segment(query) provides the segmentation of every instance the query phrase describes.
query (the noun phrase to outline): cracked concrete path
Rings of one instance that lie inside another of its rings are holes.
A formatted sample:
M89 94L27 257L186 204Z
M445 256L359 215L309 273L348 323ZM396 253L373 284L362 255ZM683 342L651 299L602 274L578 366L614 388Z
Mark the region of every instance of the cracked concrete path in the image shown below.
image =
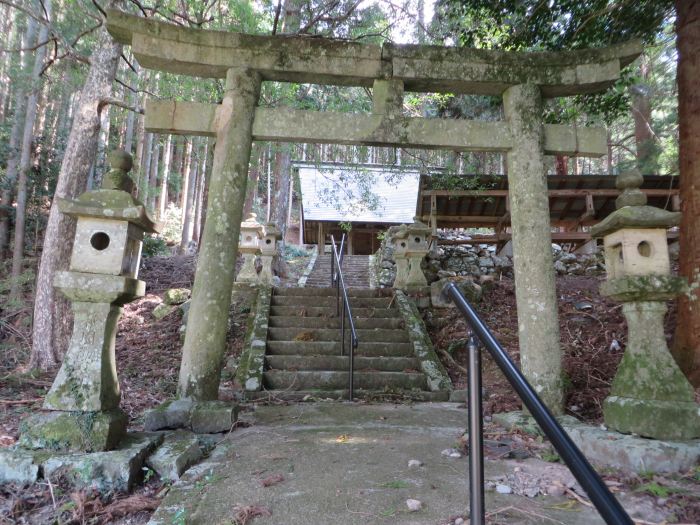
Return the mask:
M245 507L270 513L253 519L253 525L366 524L452 524L457 516L468 516L467 457L451 458L441 455L442 450L453 447L466 426L466 409L450 403L426 403L413 405L326 403L302 403L288 406L258 406L253 413L254 426L237 430L225 438L206 462L191 469L174 485L151 520L153 524L196 524L219 525L236 523L236 513ZM486 510L491 514L490 523L517 524L547 523L573 525L591 525L603 523L594 510L576 503L572 506L565 497L541 496L534 498L486 491ZM486 460L486 480L513 473L515 468L536 471L553 464L530 458L524 461L506 460ZM623 496L622 503L647 520L651 517L634 499L626 500ZM406 499L416 499L422 503L421 511L409 512ZM423 462L421 467L408 467L409 459Z

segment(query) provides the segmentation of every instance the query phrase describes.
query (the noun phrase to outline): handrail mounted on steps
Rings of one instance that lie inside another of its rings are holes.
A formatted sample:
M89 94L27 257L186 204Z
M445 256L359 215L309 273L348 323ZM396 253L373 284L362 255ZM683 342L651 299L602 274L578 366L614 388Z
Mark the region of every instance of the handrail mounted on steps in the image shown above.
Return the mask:
M332 252L331 257L332 261L331 268L331 285L336 287L336 314L340 321L341 352L341 356L345 355L345 319L347 315L350 332L349 359L349 376L348 380L349 400L352 401L354 396L354 353L357 348L359 343L351 308L342 271L343 253L343 249L345 241L345 234L342 235L339 253L334 236L331 236Z
M452 300L470 325L472 332L468 345L469 355L468 381L469 443L470 519L471 525L481 525L485 523L483 457L481 371L479 341L485 346L509 382L577 480L586 492L601 516L608 525L634 525L632 520L582 453L558 422L514 363L469 302L465 298L454 283L450 282L443 288L443 293Z

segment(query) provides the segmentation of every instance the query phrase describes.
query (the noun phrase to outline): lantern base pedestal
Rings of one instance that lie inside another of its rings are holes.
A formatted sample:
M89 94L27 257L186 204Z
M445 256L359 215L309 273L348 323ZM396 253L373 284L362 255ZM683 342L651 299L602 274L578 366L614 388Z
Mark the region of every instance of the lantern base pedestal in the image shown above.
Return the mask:
M31 416L23 422L20 429L21 435L19 442L21 447L29 449L41 449L64 452L92 452L114 450L126 435L128 416L118 408L109 411L91 412L80 412L52 411Z
M645 437L664 440L687 440L700 437L700 407L693 402L650 400L637 399L618 396L610 396L604 402L603 406L604 420L607 427L622 433L632 433Z

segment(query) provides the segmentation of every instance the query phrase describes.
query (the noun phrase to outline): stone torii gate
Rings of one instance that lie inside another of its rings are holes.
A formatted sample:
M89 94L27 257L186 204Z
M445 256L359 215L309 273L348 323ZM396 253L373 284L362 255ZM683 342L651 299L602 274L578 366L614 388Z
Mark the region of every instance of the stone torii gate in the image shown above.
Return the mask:
M620 70L638 56L642 47L635 41L603 49L562 52L523 53L428 46L385 44L381 46L294 36L263 36L184 28L108 9L107 28L120 43L130 46L141 66L177 74L226 79L224 99L220 105L149 101L146 106L146 129L153 132L212 136L217 140L210 184L207 216L196 273L179 381L178 396L205 400L216 399L225 340L252 140L410 147L464 151L498 151L507 153L521 365L524 373L552 411L562 411L561 359L544 155L552 154L599 156L607 153L606 130L543 124L543 99L603 91L619 78ZM256 107L262 81L274 81L373 87L373 110L369 115ZM405 117L402 113L403 91L503 96L505 120L496 122Z

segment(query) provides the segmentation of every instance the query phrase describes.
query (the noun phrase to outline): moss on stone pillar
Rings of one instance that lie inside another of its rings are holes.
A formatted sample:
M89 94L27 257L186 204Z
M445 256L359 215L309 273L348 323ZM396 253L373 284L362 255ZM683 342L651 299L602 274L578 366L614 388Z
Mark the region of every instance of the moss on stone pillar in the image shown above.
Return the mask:
M555 284L555 275L552 256L548 195L544 163L544 136L542 95L537 85L524 84L514 86L506 90L503 96L505 113L514 140L512 149L507 154L508 177L514 257L514 270L519 331L520 358L522 371L542 399L553 413L562 413L563 399L561 375L561 355Z
M217 398L227 330L232 286L234 278L240 228L245 200L255 106L259 95L261 79L256 72L243 69L230 69L227 75L226 92L217 116L216 146L209 190L207 215L197 267L180 372L178 395L199 400L212 400Z

